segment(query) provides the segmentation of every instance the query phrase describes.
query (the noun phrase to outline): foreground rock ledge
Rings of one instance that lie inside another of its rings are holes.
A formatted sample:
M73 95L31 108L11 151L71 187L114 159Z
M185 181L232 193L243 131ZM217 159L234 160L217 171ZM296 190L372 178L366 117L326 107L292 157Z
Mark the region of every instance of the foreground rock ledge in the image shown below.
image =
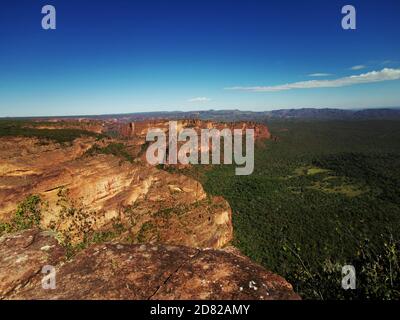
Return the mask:
M300 299L293 291L292 286L281 277L270 272L237 253L234 249L227 250L199 249L180 246L160 245L125 245L113 243L94 245L82 251L69 261L65 261L65 252L51 233L35 230L27 230L19 233L3 236L0 240L0 298L5 299L122 299L126 300L151 299L253 299L261 300L286 299ZM44 275L41 271L44 265L53 265L56 269L56 289L42 289L42 279Z

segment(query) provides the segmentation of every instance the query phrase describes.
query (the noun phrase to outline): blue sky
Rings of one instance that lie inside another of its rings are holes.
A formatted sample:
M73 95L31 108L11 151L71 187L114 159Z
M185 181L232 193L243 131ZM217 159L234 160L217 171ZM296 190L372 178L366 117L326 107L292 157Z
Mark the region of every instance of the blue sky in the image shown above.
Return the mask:
M237 109L258 111L282 108L315 107L329 107L352 108L400 106L400 1L345 1L325 0L285 1L193 0L189 1L79 0L2 0L0 6L0 116L29 116L120 113L166 110ZM41 7L46 4L53 4L57 11L57 30L43 30L41 26ZM357 13L357 30L343 30L341 26L341 7L347 4L355 5Z

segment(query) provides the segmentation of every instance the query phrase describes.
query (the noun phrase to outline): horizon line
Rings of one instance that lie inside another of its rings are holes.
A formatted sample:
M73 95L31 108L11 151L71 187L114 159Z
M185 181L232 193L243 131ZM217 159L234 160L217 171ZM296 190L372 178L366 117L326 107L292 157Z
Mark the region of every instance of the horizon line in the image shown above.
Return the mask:
M288 110L303 110L307 109L320 110L330 110L351 111L374 110L399 110L400 106L390 106L388 107L375 107L353 108L327 107L304 107L280 108L267 110L257 111L252 110L230 109L218 109L196 110L178 111L180 110L162 111L151 111L139 112L117 113L91 114L62 115L57 115L23 116L0 116L0 119L22 119L45 118L75 118L98 117L102 117L138 115L142 114L165 113L193 113L210 112L237 111L241 112L262 113L277 111Z

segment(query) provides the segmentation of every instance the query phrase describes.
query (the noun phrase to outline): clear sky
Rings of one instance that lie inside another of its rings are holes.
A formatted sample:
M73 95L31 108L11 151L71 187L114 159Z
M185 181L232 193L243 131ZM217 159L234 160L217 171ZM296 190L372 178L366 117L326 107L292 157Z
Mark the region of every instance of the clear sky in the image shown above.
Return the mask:
M330 107L351 108L400 106L400 1L381 0L377 1L295 0L258 1L248 0L166 0L160 1L106 0L1 0L0 7L0 116L28 116L120 113L168 110L238 109L259 111L282 108L315 107ZM341 26L341 7L347 4L355 5L357 15L357 30L343 30ZM43 30L41 7L47 4L54 5L57 11L57 30Z

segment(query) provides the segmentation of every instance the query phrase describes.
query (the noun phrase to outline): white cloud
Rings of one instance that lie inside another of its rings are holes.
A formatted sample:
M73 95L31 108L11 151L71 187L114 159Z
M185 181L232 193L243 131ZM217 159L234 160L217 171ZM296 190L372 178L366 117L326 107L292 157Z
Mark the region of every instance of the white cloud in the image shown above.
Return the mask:
M364 69L367 67L364 65L356 65L352 67L351 66L350 70L359 70Z
M398 61L390 60L386 60L381 63L383 65L389 65L398 64Z
M297 82L282 85L270 86L241 87L240 86L236 87L224 88L230 90L239 90L253 92L275 92L294 89L326 88L339 87L349 86L358 84L380 82L385 81L396 80L400 79L400 69L385 68L379 71L374 71L358 75L354 75L346 77L336 79L332 80L313 80Z
M206 97L196 97L188 100L190 102L208 102L212 100Z
M314 73L307 75L310 77L323 77L330 76L333 74L327 73Z

